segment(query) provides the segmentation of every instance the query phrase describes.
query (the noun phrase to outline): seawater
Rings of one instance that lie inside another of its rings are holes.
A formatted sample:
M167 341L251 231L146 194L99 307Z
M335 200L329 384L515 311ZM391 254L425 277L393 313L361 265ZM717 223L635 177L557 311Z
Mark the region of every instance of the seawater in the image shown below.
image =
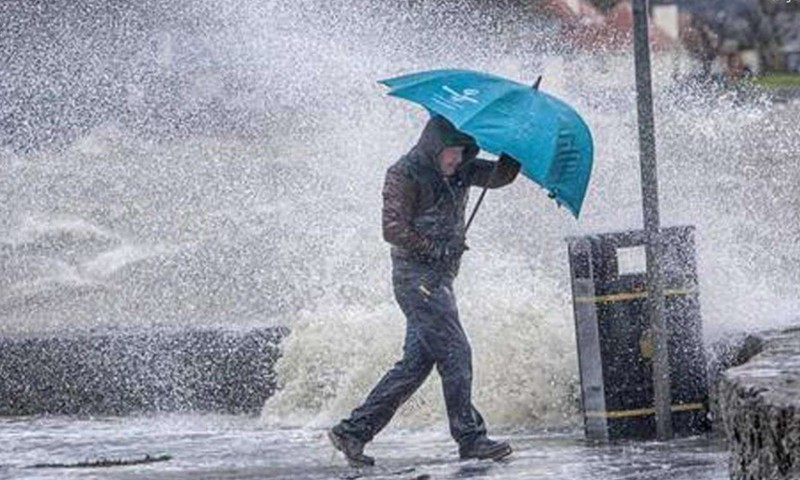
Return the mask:
M487 196L468 238L469 247L456 288L461 318L473 344L476 403L492 425L512 427L576 425L579 390L565 236L641 228L642 221L633 64L629 52L578 53L553 40L554 27L526 16L511 2L491 8L453 2L412 2L405 6L310 1L298 2L241 2L225 7L197 0L179 8L156 4L150 17L139 10L124 11L130 30L76 13L88 28L68 27L52 20L42 28L62 34L65 46L46 45L37 53L50 75L32 83L33 69L4 74L14 93L5 113L27 111L26 102L47 106L74 82L82 94L56 110L53 126L18 130L0 153L4 173L0 185L0 335L148 328L290 326L279 365L281 390L265 404L261 421L266 427L322 427L347 414L400 355L404 320L391 295L389 254L380 232L381 188L385 169L414 144L427 116L420 108L386 96L377 79L417 70L451 67L485 70L532 83L543 74L542 89L568 101L586 118L595 139L595 166L581 218L577 221L526 178ZM695 225L704 333L709 342L731 332L786 325L794 320L800 258L798 247L798 103L773 103L757 91L721 90L675 78L674 69L692 61L655 54L654 82L662 225ZM402 409L390 429L446 428L439 380L434 376ZM120 62L119 75L108 78L99 59ZM77 115L95 102L106 106L91 120ZM171 86L169 91L147 83L153 77ZM33 15L22 7L7 20Z

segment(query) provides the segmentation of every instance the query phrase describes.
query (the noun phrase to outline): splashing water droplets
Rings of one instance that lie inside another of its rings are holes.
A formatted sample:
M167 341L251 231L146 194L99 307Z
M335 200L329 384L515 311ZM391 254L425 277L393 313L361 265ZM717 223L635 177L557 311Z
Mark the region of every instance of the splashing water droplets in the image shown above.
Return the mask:
M283 389L264 407L265 420L278 423L325 424L347 413L400 354L404 320L392 297L389 254L380 232L381 190L385 169L413 145L427 117L421 109L387 97L376 80L416 70L456 66L489 71L530 83L543 74L542 89L569 101L587 119L596 143L595 169L579 223L557 208L542 190L524 179L488 195L470 233L470 246L456 288L462 320L473 344L476 400L491 422L547 424L571 421L576 411L577 372L565 236L641 227L641 207L633 71L631 53L570 53L553 38L554 26L526 14L510 1L477 8L477 2L265 1L210 2L201 0L175 5L148 1L139 6L92 8L14 5L8 14L26 27L0 31L17 52L0 79L12 102L2 110L0 157L5 170L0 189L1 334L162 325L291 326L278 369ZM663 225L696 225L703 314L707 337L787 321L798 293L798 174L793 156L800 148L797 102L778 105L750 96L723 95L670 77L672 61L655 56L656 124ZM443 423L440 384L433 377L401 412L396 426ZM60 39L35 40L42 30Z

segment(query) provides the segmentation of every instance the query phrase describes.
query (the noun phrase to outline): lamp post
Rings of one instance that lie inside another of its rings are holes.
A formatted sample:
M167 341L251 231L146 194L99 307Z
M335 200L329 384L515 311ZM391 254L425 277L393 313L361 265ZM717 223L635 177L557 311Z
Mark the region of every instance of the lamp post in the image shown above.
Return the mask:
M653 379L655 403L655 414L658 440L672 439L670 376L668 349L668 335L664 313L665 307L663 279L661 267L662 249L658 203L658 191L652 91L648 25L648 0L633 0L635 70L637 94L637 103L644 227L647 240L646 249L647 279L647 303L654 343L653 368Z

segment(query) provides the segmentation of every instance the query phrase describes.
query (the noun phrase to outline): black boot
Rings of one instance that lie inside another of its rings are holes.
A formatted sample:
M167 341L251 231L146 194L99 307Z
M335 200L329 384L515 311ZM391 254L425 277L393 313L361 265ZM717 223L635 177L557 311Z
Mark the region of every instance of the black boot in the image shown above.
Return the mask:
M350 466L355 467L371 466L375 463L373 458L364 454L363 450L366 443L342 431L341 427L337 424L328 432L328 436L335 448L344 454Z
M511 454L512 450L511 446L505 441L495 441L491 440L486 437L480 437L470 444L460 446L459 451L461 460L470 459L486 459L499 460Z

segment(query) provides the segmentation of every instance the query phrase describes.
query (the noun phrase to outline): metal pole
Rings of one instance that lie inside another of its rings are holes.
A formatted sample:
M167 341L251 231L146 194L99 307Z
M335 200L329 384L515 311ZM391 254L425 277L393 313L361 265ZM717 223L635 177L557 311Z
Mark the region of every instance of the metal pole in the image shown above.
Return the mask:
M476 214L485 196L489 186L483 188L483 190L470 216L465 228L465 234L469 229ZM495 171L493 170L492 174ZM491 180L491 175L490 178Z
M648 306L654 343L653 375L657 437L660 441L672 438L670 377L670 370L668 352L668 335L664 313L664 292L661 268L662 248L658 203L658 192L650 59L648 24L648 7L647 0L633 0L635 69L636 77L641 174L644 225L647 241L646 249Z

